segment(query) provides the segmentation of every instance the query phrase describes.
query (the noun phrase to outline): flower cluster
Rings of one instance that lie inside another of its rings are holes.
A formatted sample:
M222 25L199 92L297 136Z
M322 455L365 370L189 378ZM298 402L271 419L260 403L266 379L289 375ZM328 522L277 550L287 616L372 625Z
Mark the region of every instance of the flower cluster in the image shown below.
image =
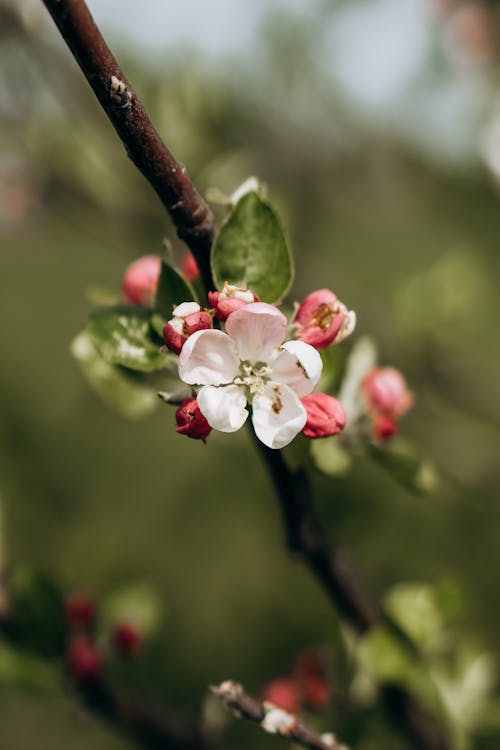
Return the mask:
M406 413L413 405L414 399L412 394L408 389L405 379L399 371L391 367L375 367L368 372L362 382L361 386L367 409L372 418L373 434L374 438L381 441L386 441L394 436L398 430L398 419Z
M298 308L290 326L285 316L276 306L261 302L253 292L226 283L221 291L209 293L210 310L203 310L196 302L182 303L174 308L173 316L164 327L164 340L167 348L179 355L179 376L183 382L197 389L196 398L186 399L176 413L177 431L192 438L205 439L212 428L227 433L238 431L250 416L257 437L267 446L274 449L283 448L301 432L309 438L320 438L339 433L345 425L345 414L340 402L327 394L313 393L322 372L322 361L318 350L344 339L354 329L355 317L329 290L321 290L308 296ZM213 318L224 324L224 330L213 327Z

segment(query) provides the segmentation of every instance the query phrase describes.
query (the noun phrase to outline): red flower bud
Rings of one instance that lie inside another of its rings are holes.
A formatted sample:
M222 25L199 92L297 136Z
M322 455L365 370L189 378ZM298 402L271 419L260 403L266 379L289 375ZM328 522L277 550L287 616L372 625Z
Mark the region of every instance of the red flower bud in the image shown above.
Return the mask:
M413 406L413 396L407 387L405 379L398 370L390 367L381 368L377 367L369 371L363 380L362 387L369 411L393 417L399 417L408 411Z
M300 709L300 699L298 687L294 680L290 678L277 678L266 685L263 692L263 700L270 703L279 708L293 714L297 713Z
M75 592L68 597L65 603L64 609L66 622L70 628L82 628L87 629L91 628L94 623L96 614L96 609L94 601L89 595L81 592Z
M342 431L346 423L346 415L343 406L338 400L327 394L321 393L313 393L301 399L302 403L306 409L307 415L307 420L302 432L307 438L322 438L338 434Z
M331 696L324 664L324 661L316 651L306 651L298 657L293 670L293 676L300 688L300 692L302 701L305 706L310 709L320 709L325 707L330 701Z
M157 287L161 269L161 259L157 256L148 255L150 256L144 256L135 261L127 268L123 280L122 289L124 300L132 304L141 305L149 305L153 303Z
M209 304L214 310L215 317L222 322L223 322L234 312L247 304L260 301L259 297L252 291L231 285L226 282L221 292L216 291L208 293Z
M181 265L181 270L185 278L189 281L194 281L198 279L200 275L200 271L198 265L192 252L188 251L184 256Z
M192 438L197 439L205 440L211 431L211 428L203 414L200 411L196 398L186 398L176 412L177 432Z
M373 437L377 440L384 442L390 439L396 435L398 431L398 424L394 418L385 414L380 413L375 415L373 425Z
M351 333L354 329L356 318L352 311L348 311L345 305L339 301L334 293L327 289L322 289L309 294L300 304L293 321L297 329L297 338L309 344L317 349L323 349L334 343L338 343Z
M137 653L141 645L141 637L139 632L135 625L127 622L117 623L112 634L112 641L118 653L125 656L129 656Z
M212 327L212 320L210 315L206 310L202 310L198 304L193 302L179 304L173 311L173 318L163 327L163 336L165 344L170 351L179 354L185 342L190 335L199 330L204 330Z
M69 672L73 679L78 682L86 682L97 679L101 675L102 669L102 658L101 654L94 643L87 636L77 636L70 642L66 656L66 664Z

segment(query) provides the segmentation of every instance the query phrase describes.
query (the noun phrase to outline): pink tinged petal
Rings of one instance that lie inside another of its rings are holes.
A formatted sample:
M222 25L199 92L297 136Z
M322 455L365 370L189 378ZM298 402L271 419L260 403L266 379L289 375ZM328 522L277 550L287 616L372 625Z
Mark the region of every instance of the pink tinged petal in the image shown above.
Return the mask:
M241 388L234 385L220 387L206 386L201 389L197 396L198 405L202 413L211 427L222 432L234 432L240 429L246 420L249 414L246 408L246 398Z
M234 342L241 360L247 360L252 363L261 362L267 362L272 353L283 343L286 334L287 322L285 316L275 307L266 303L256 302L248 304L232 313L226 321L225 330Z
M276 358L269 363L272 369L272 379L277 382L287 384L300 398L312 392L319 380L322 370L322 360L317 350L311 346L301 341L290 341L285 343Z
M239 361L236 355L234 344L226 334L218 330L209 329L196 332L190 336L184 344L179 359L179 377L186 383L191 384L216 386L229 383L235 378L239 370Z
M252 419L255 432L258 438L267 446L274 449L278 449L287 445L304 428L307 418L306 411L295 392L286 385L271 381L267 384L263 395L255 396L252 403L253 411Z

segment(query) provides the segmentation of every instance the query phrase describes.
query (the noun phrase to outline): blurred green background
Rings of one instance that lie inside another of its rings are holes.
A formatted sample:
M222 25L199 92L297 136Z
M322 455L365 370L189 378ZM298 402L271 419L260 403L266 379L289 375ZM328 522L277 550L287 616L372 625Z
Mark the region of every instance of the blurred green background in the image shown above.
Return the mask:
M315 476L320 515L373 594L379 597L404 580L433 585L445 579L460 589L463 606L445 650L451 710L457 717L457 747L497 748L500 740L500 703L496 697L495 658L500 633L498 472L500 397L499 320L500 154L499 68L495 4L411 1L256 3L254 9L212 7L220 29L204 47L202 3L186 2L179 24L198 33L175 40L175 9L151 2L157 40L147 39L149 6L143 4L140 24L125 3L114 34L108 4L91 4L156 126L203 192L213 185L229 193L252 173L264 181L286 224L297 267L292 300L325 285L358 313L358 333L372 335L380 347L380 362L401 368L417 398L415 408L402 424L402 432L433 460L440 478L434 491L423 496L406 491L367 458L356 456L352 472L336 479ZM174 411L164 406L142 421L122 421L90 392L69 352L70 341L84 326L91 304L88 291L96 287L118 291L125 266L137 256L159 252L166 236L180 258L183 251L158 200L128 159L45 12L37 3L0 2L0 169L1 369L0 498L3 521L2 557L10 566L25 565L45 571L66 591L88 589L103 604L120 589L138 585L154 592L159 622L137 663L112 678L194 716L205 702L207 685L232 676L256 694L268 680L290 671L297 653L308 647L328 650L334 694L346 693L338 661L340 626L325 597L307 571L285 554L279 516L265 471L244 431L235 435L211 434L207 447L174 434ZM134 746L77 709L66 686L22 684L0 655L0 748L8 750L75 748L118 749ZM359 750L405 747L372 702L343 695L317 725L332 728ZM279 743L253 727L229 719L228 730L239 748L270 748ZM168 42L159 39L163 11Z

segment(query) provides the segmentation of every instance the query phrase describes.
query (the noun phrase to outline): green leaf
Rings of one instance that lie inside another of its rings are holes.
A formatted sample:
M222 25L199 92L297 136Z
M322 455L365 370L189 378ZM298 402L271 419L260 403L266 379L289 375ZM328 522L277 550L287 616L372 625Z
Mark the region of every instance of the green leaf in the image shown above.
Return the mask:
M173 308L183 302L197 301L196 295L192 286L184 279L180 273L164 260L162 261L161 271L154 306L154 310L157 314L161 315L165 322L171 318Z
M442 708L440 698L432 679L426 668L410 652L401 642L397 636L393 634L386 628L381 625L372 629L361 639L357 655L361 665L373 679L380 683L401 685L419 697L430 711L440 712Z
M151 635L157 628L163 616L163 602L159 595L158 591L146 582L139 582L118 590L109 596L103 605L101 615L104 628L108 630L120 621L133 623L144 635Z
M420 494L430 493L435 489L438 479L435 469L431 462L418 456L414 448L409 443L399 440L388 446L381 446L374 444L370 444L369 451L371 457L400 484L410 491Z
M144 416L155 410L158 405L158 400L155 390L142 384L134 382L120 368L108 364L100 355L87 332L83 330L73 341L71 345L71 352L78 363L85 378L92 389L107 405L123 417L132 419Z
M46 576L28 568L22 567L15 570L10 583L10 592L12 608L12 629L15 634L16 642L21 646L39 654L47 656L56 656L60 653L64 643L64 632L63 603L62 596L52 580Z
M340 443L336 437L311 440L310 453L315 466L319 471L328 476L341 476L346 474L351 467L351 457L346 449Z
M256 193L252 191L244 195L230 213L228 218L221 228L215 242L212 252L212 270L217 287L221 289L225 281L240 287L247 287L257 294L263 301L272 303L281 301L289 289L293 279L293 262L285 238L281 224L273 208Z
M105 361L109 364L122 366L143 372L150 372L161 369L165 366L168 360L168 355L163 352L150 323L150 311L136 306L118 306L118 307L95 310L91 315L87 330L94 344Z
M448 580L443 580L433 585L412 581L399 583L391 587L384 597L385 608L395 622L423 649L437 647L442 644L447 644L446 635L450 625L454 623L461 611L462 599L460 590L455 582Z

